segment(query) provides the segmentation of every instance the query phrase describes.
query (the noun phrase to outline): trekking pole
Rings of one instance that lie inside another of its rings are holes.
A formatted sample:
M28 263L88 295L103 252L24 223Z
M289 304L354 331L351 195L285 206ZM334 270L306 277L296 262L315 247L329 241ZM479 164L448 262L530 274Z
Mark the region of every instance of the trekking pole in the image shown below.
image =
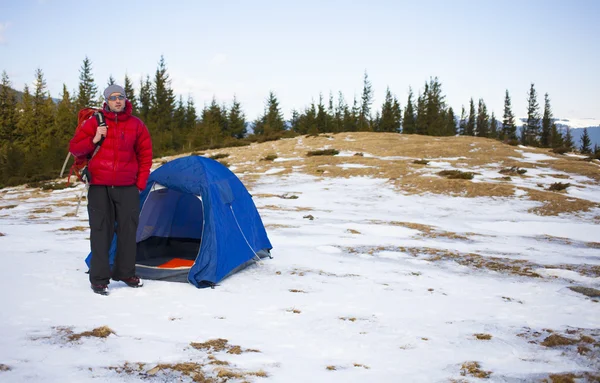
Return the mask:
M60 178L62 178L65 170L66 168L66 166L70 157L71 153L69 152L67 155L67 156L65 160L60 174Z
M75 216L77 216L78 212L81 202L84 191L87 191L89 188L89 182L88 184L86 181L84 189L83 187L82 190L79 196L78 201L77 208L76 206Z

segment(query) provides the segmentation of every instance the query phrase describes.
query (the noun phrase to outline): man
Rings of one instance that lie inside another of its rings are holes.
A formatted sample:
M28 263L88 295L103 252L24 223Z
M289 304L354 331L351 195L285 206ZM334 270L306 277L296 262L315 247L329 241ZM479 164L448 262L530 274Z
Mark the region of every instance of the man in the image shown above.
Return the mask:
M88 210L90 230L91 256L89 275L92 290L97 294L107 295L111 276L114 281L122 281L131 287L142 287L142 281L135 273L136 246L136 234L139 217L139 193L145 189L152 162L152 145L149 131L141 120L131 115L132 105L126 97L124 89L118 85L109 85L103 93L105 100L102 112L105 118L106 126L99 126L96 118L89 118L78 131L70 142L70 152L77 157L90 156L99 145L95 155L89 160L88 167L89 173ZM112 271L109 264L109 251L115 231L117 235L116 255Z

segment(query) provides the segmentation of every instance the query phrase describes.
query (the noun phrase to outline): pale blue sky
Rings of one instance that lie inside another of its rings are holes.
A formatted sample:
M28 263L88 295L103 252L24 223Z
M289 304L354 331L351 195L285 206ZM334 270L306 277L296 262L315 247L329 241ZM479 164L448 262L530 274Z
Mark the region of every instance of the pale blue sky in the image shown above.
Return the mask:
M111 73L120 83L127 72L138 87L140 76L154 76L160 56L164 55L175 92L184 96L192 95L199 109L214 96L220 102L230 102L236 94L250 120L262 112L269 90L276 92L285 116L289 118L292 107L301 110L322 93L327 101L331 91L336 97L340 90L350 105L355 95L360 98L364 70L368 72L375 94L375 108L380 108L387 85L405 107L409 85L418 93L430 76L438 76L449 105L459 114L462 105L468 106L469 98L483 98L491 111L501 118L505 88L511 93L515 115L524 116L530 83L534 81L541 106L544 92L550 94L553 109L557 118L600 118L600 0L504 0L352 1L230 1L152 1L130 0L114 1L0 0L0 71L6 70L15 88L22 90L25 83L33 84L36 67L43 69L52 97L59 97L64 82L70 91L77 88L80 67L86 55L91 59L96 83L103 89Z

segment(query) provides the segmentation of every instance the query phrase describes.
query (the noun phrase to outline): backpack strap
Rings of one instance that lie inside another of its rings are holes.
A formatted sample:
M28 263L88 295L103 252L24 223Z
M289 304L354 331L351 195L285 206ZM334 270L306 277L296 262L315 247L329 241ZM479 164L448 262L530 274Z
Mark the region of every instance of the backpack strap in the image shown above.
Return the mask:
M105 119L105 117L101 110L97 110L94 114L95 117L97 122L98 126L106 126ZM97 143L97 147L94 153L97 152L98 147L101 146L104 141L105 137L103 136L99 142Z

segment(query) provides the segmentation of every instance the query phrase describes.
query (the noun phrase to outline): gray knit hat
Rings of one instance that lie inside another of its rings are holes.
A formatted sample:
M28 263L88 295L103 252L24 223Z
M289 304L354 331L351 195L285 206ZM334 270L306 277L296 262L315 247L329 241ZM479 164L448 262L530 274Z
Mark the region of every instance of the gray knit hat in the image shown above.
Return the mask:
M109 96L114 93L118 93L126 97L125 91L123 87L122 87L118 85L114 84L109 86L105 89L103 93L105 100L108 100Z

